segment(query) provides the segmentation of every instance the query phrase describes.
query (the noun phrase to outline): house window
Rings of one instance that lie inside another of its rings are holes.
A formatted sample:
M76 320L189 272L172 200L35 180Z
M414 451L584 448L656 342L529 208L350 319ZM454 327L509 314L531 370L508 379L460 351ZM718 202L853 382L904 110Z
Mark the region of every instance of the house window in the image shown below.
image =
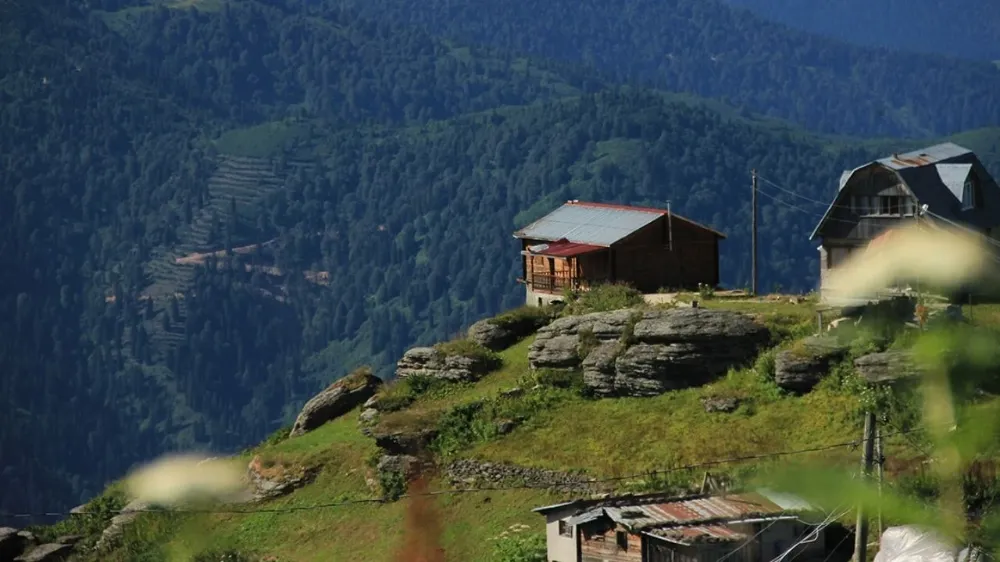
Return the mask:
M617 545L621 550L626 551L628 550L628 536L626 532L622 531L616 531L616 541Z
M558 529L560 537L561 536L573 538L573 528L564 520L560 520L558 523Z
M971 174L965 181L963 189L962 206L963 210L967 210L975 208L978 203L978 193L977 193L975 177Z

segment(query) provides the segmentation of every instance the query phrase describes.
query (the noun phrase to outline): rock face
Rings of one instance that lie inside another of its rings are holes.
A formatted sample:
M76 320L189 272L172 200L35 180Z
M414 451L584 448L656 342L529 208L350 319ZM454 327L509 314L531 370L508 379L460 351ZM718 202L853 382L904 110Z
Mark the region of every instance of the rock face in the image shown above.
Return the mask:
M797 343L793 348L779 352L775 359L775 381L778 386L795 393L805 393L813 389L822 379L828 375L832 365L841 360L846 356L848 349L833 337L821 337L807 338Z
M397 363L397 376L403 378L411 376L425 376L457 382L464 381L475 381L491 371L493 367L485 357L470 357L459 355L447 355L439 350L432 347L419 347L408 350Z
M96 544L96 550L102 550L112 545L121 535L125 527L131 523L139 516L141 512L151 509L152 505L140 500L134 500L129 503L116 515L112 518L108 527L104 529L101 537Z
M431 428L412 431L380 431L376 429L373 434L377 446L390 455L406 455L417 456L422 454L437 434L436 430Z
M376 470L381 474L390 473L398 473L403 475L404 479L409 480L415 477L426 467L426 463L421 462L417 457L410 455L383 455L378 462Z
M348 412L371 398L382 384L382 380L367 371L358 371L334 383L308 401L304 406L297 418L290 433L291 437L298 436L314 429Z
M473 324L469 329L467 333L468 338L488 349L499 351L507 348L524 338L534 333L552 319L543 315L522 317L515 320L503 321L493 318L481 320Z
M53 543L51 544L42 544L15 558L14 562L59 562L67 559L73 550L73 545Z
M688 308L642 312L623 310L560 319L541 329L528 355L532 368L582 368L586 385L600 396L653 396L670 390L703 384L725 373L729 368L751 360L771 338L768 329L746 315L730 311Z
M0 527L0 562L7 562L12 560L23 553L25 549L29 546L28 540L23 536L18 533L17 529L9 527Z
M890 384L919 375L920 371L910 352L904 351L890 351L870 354L857 358L854 362L855 369L859 376L870 383L885 383Z
M316 473L299 467L267 466L259 456L254 457L248 465L247 476L252 487L253 501L259 501L276 498L287 494L311 482Z

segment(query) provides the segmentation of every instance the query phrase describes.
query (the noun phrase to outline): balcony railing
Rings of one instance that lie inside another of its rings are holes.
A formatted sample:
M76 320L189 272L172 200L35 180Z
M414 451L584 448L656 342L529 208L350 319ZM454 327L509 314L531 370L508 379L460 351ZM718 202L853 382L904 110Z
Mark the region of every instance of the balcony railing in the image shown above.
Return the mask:
M580 280L569 273L571 272L557 272L553 274L532 274L529 278L532 290L544 292L560 292L568 288L574 289L579 288Z

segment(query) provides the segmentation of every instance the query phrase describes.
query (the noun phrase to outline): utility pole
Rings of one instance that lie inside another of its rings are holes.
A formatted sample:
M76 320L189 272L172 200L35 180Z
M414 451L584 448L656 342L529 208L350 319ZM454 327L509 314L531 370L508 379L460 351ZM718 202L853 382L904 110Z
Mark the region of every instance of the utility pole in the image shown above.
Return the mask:
M756 169L751 169L752 181L752 224L751 228L752 232L752 265L751 296L757 296L757 283L758 279L757 268L757 201L758 181Z
M870 476L873 458L874 433L876 422L874 414L870 411L865 414L862 465L862 479L866 480ZM866 562L868 531L868 520L862 504L858 508L856 529L854 562Z
M875 462L877 466L877 482L879 505L877 519L877 536L881 537L883 529L882 509L881 505L882 495L882 489L884 470L883 442L881 430L881 426L876 426L875 431Z

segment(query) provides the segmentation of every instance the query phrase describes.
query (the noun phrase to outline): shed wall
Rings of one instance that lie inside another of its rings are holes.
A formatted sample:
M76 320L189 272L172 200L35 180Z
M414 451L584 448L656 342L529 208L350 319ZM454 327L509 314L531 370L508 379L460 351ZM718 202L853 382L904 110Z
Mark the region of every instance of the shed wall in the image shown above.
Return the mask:
M718 259L718 235L681 220L668 221L667 217L662 217L612 248L615 280L629 283L642 292L651 293L661 288L675 288L696 289L700 282L716 287L719 282Z
M643 562L642 551L642 539L640 535L632 534L606 520L602 520L586 525L578 526L580 544L581 562ZM627 549L623 550L618 544L617 535L619 531L626 532Z

